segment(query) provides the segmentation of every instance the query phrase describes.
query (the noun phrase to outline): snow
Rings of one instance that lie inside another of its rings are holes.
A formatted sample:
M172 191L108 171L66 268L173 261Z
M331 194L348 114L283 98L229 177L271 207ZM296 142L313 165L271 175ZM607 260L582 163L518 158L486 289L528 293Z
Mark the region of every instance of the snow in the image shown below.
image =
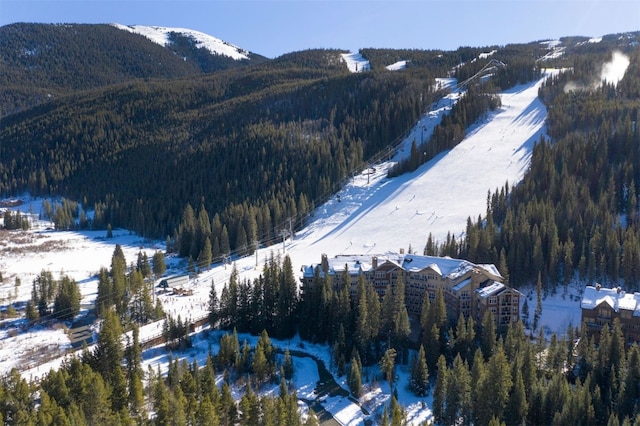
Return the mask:
M390 152L384 162L370 165L363 172L354 174L338 195L317 208L306 227L281 244L260 249L256 255L234 260L241 279L257 277L270 254L282 255L284 250L291 258L295 274L304 266L319 262L321 254L369 255L411 248L420 254L430 232L436 240L443 241L449 231L457 238L463 237L467 219L485 215L487 193L508 183L512 186L519 182L528 168L533 145L545 133L546 109L537 97L538 88L553 71L546 71L540 80L513 88L500 94L502 106L499 110L488 113L467 131L467 136L458 146L439 155L412 173L391 179L386 177L386 171L396 162L407 156L413 141L419 144L428 138L435 127L460 97L453 80L441 78L440 82L453 90L419 119L395 152ZM114 230L114 239L106 239L106 232L55 232L39 230L17 235L31 236L22 242L0 233L0 266L4 279L0 286L0 299L3 304L29 300L32 280L43 268L52 271L55 277L64 272L76 280L82 289L83 303L90 303L95 297L97 286L96 274L101 266L109 266L115 244L122 244L128 264L135 262L138 251L143 250L150 256L164 245L121 230ZM73 351L63 330L40 326L13 336L5 326L0 334L0 374L14 367L22 367L24 377L36 377L61 363L60 357L38 366L28 363L30 355L42 348ZM365 394L359 399L362 409L348 398L327 397L323 404L342 424L359 425L381 413L383 405L390 401L391 390L374 366L365 370ZM167 312L183 318L199 319L206 315L210 285L214 281L219 294L229 278L231 266L216 265L190 281L193 296L157 295ZM565 331L568 325L579 326L581 289L577 286L545 297L540 325L546 333ZM398 366L397 398L406 409L412 426L433 419L430 396L418 399L407 390L409 372L407 366ZM318 374L315 362L309 358L294 356L295 385L301 398L313 400ZM193 335L194 348L174 355L203 364L209 351L217 347L216 333L205 330ZM281 342L273 341L280 349L288 347L317 357L331 370L330 348L301 341L297 338ZM165 370L170 355L162 346L143 351L144 366ZM184 273L185 261L167 257L167 276ZM160 322L141 327L141 341L160 333ZM527 301L531 317L536 303L535 289L520 289ZM360 72L366 62L358 53L345 56L348 65L359 64ZM26 199L21 211L39 211L35 200ZM242 335L240 341L256 342L257 337ZM22 282L16 293L14 282L17 276ZM346 389L345 376L335 378ZM9 324L16 327L22 325L16 321ZM278 392L272 388L260 392Z
M493 55L497 52L497 50L493 50L489 52L485 52L478 55L479 59L486 59Z
M217 38L201 32L189 29L179 28L173 28L154 26L132 25L128 26L114 23L113 26L119 29L143 35L153 42L165 47L171 44L169 37L171 33L178 33L195 41L198 48L205 48L212 53L229 57L235 60L249 59L248 52L238 47Z
M370 64L368 60L363 57L360 53L355 53L344 53L340 55L346 63L348 68L350 72L355 73L369 71L370 69Z
M549 50L550 51L538 60L548 60L555 59L561 56L565 53L566 48L562 44L561 40L547 40L549 41L544 41L539 44L546 45Z
M405 69L406 69L408 61L404 60L402 60L390 65L389 65L385 67L387 70L394 71Z
M365 254L412 249L421 253L430 232L436 240L444 241L449 231L458 238L463 236L468 216L475 218L485 214L487 193L501 187L507 182L513 186L521 180L529 165L532 147L544 132L545 108L536 95L544 77L536 82L516 87L501 94L502 106L498 111L488 113L484 119L468 131L468 135L458 146L437 156L414 172L392 179L386 178L386 172L393 162L408 154L411 144L415 140L418 145L428 138L435 126L456 101L460 94L455 92L443 99L428 113L422 116L391 161L375 165L352 178L339 194L317 209L311 223L287 243L286 249L297 272L302 266L320 262L320 253L326 253L332 256L339 254ZM243 265L251 261L237 261Z
M586 286L581 303L581 308L591 310L603 303L607 304L617 312L619 309L633 311L633 316L640 316L640 293L636 292L632 293L628 293L620 288L605 288L598 285L594 286Z

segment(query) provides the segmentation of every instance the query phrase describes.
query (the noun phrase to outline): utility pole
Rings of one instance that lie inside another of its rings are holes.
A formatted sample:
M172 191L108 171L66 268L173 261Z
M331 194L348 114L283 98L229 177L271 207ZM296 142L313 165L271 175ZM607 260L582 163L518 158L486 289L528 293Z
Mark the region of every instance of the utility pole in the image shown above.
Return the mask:
M292 222L292 218L290 217L288 218L289 226L289 234L291 239L293 239L294 234L293 233Z
M254 240L255 252L256 260L256 265L255 263L256 270L258 267L258 252L259 244L258 240Z
M286 251L285 245L285 241L286 233L287 233L286 229L282 229L281 232L282 237L283 253L283 257Z

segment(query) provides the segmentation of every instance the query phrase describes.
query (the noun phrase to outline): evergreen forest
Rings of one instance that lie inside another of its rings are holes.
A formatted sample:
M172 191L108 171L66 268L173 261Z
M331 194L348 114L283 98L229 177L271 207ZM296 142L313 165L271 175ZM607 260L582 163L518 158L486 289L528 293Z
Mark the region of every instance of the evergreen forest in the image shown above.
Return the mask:
M359 397L374 365L394 390L397 364L411 369L410 389L418 396L430 395L436 424L515 425L564 424L640 425L640 345L625 342L619 321L603 328L597 344L583 326L548 336L537 325L542 295L579 281L640 290L640 135L637 130L640 105L640 53L637 34L605 36L599 44L577 37L561 39L568 46L562 56L543 59L551 48L542 43L438 51L362 49L372 66L371 72L351 74L340 60L340 50L310 50L236 66L205 66L203 60L169 70L110 72L103 80L74 81L63 69L54 82L47 62L45 74L27 76L11 67L0 127L0 196L28 193L62 199L45 207L59 229L125 227L148 237L167 239L167 249L188 260L192 274L230 256L250 254L259 245L269 245L304 225L316 206L328 198L351 174L387 157L420 115L443 94L434 78L448 75L466 83L466 94L427 141L415 142L407 161L396 166L389 175L404 174L460 141L471 124L500 105L497 92L539 77L544 68L560 69L538 92L548 111L548 135L533 148L530 169L518 186L508 182L488 193L486 215L468 219L464 240L426 238L424 253L496 264L509 286L534 286L537 298L532 323L523 307L523 321L498 330L490 312L478 324L470 317L448 322L443 291L432 301L425 297L419 321L408 320L402 276L380 297L360 279L353 298L346 273L334 287L317 269L313 288L299 288L288 258L270 257L256 280L241 280L235 270L219 295L211 282L208 320L211 330L223 330L218 353L210 353L204 366L172 359L168 372L142 371L138 326L164 319L163 338L172 351L190 347L187 319L168 316L152 301L145 281L164 272L163 252L128 266L117 247L109 269L100 270L96 314L102 322L96 347L30 384L16 371L0 379L0 424L76 424L287 425L318 424L314 414L302 419L290 381L293 373L290 353L278 353L269 338L287 339L297 333L306 341L329 345L337 373L346 376L351 396ZM44 270L34 284L27 311L31 321L68 318L78 311L78 287L68 276L57 280ZM25 40L37 40L34 50L60 29L28 25L2 29L0 44L21 50ZM616 48L631 59L623 80L592 85ZM380 424L405 425L406 415L393 396ZM96 39L126 37L103 25L82 27ZM155 49L141 39L126 53L122 63L133 63L126 55ZM404 59L411 64L400 72L388 72L383 66ZM261 397L259 389L267 383L279 383L279 393ZM260 336L255 347L239 342L238 332ZM26 228L20 215L8 217L10 228ZM236 404L231 391L233 385L244 393ZM41 101L49 88L58 90L53 97ZM121 337L124 330L132 332L124 343Z

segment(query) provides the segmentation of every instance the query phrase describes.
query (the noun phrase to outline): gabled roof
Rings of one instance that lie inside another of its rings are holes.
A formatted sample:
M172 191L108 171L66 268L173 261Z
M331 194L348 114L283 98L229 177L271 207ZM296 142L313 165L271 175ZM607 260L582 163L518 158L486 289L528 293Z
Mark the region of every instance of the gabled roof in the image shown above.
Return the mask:
M615 311L623 310L632 311L634 316L640 316L640 293L636 292L632 293L627 293L620 288L604 288L599 285L594 286L586 286L583 295L581 306L582 309L592 310L603 304L608 306Z
M507 286L505 284L495 281L494 282L486 286L476 289L475 291L480 298L486 298L490 296L495 296L501 293L506 292L512 292L521 295L523 294L517 290Z
M485 264L477 265L466 260L456 259L448 257L425 256L412 254L404 254L389 253L381 255L339 255L327 259L329 267L328 274L333 275L342 272L346 264L351 275L373 270L373 258L378 258L378 269L387 262L406 271L415 273L430 270L444 278L448 278L454 281L475 270L483 270L491 279L498 280L503 278L493 264ZM304 277L313 277L316 264L308 266L303 266L302 270Z

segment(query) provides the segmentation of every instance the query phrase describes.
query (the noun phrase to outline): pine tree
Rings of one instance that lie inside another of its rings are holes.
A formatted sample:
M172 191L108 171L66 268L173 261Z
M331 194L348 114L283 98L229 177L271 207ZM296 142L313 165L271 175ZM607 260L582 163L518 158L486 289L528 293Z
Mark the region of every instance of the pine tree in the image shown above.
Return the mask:
M369 321L368 307L366 289L366 284L364 279L364 275L360 275L358 279L357 288L357 296L356 319L354 339L354 342L359 351L363 356L366 362L369 358L369 350L372 336Z
M104 378L105 383L111 387L112 391L112 409L117 412L126 406L127 397L126 382L124 373L121 364L124 355L121 340L123 330L119 320L115 312L109 310L105 314L100 333L98 335L98 341L92 357L92 365L97 372Z
M148 278L151 274L151 268L147 254L145 252L139 251L136 264L136 269L141 273L143 278Z
M284 259L279 275L279 286L275 330L276 328L276 337L282 339L292 337L296 330L296 325L297 321L296 314L296 308L298 304L297 285L293 272L291 260L287 254Z
M220 308L215 283L212 278L211 285L211 289L209 295L208 308L209 306L209 323L212 328L215 328L218 324L219 319L220 321Z
M107 269L103 267L99 270L98 279L98 287L96 300L95 304L96 308L96 314L98 317L102 317L104 312L111 306L113 306L113 286Z
M362 392L362 380L360 367L358 361L354 358L352 358L349 371L348 378L349 389L352 394L356 397L360 396Z
M197 260L199 269L204 270L208 269L211 264L212 260L212 247L211 242L209 237L205 237L204 244L199 254Z
M154 275L156 280L164 274L166 270L165 255L160 251L156 251L152 258L152 270Z
M523 323L525 327L529 327L529 311L528 300L529 299L525 298L522 306L521 313L521 318Z
M429 376L425 353L423 345L420 345L418 353L414 358L411 370L410 383L409 385L411 390L418 396L426 396L429 389Z
M439 327L435 324L433 324L422 344L426 348L426 358L427 364L430 370L436 369L437 360L441 354L440 339L440 331Z
M389 384L392 388L395 381L395 366L396 350L393 348L388 348L385 352L379 363L381 371L385 379Z
M433 397L433 412L436 423L444 423L445 417L444 406L446 398L448 385L447 380L448 376L445 357L441 355L438 359L437 364L437 374Z
M518 362L513 363L512 374L513 379L512 388L509 393L509 397L506 409L505 410L505 422L508 424L522 424L525 420L528 409L528 403L522 373Z
M255 377L256 381L259 385L263 383L267 379L269 372L269 368L268 363L261 341L259 341L256 347L251 365L252 370Z
M496 346L496 341L497 337L496 332L495 322L493 314L490 310L487 310L484 315L482 321L481 348L486 361L489 359L493 353Z
M292 358L288 348L285 349L283 365L282 366L284 378L288 381L292 379L294 372L294 366Z
M237 322L238 292L238 274L235 263L234 265L229 279L229 283L223 289L220 299L220 326L224 329L231 329L235 327Z
M116 308L116 312L124 318L128 304L127 295L126 261L122 247L117 243L111 261L111 276L112 284L110 297Z
M534 332L537 328L542 312L542 285L541 274L539 271L536 287L536 306L535 308L532 329Z
M512 379L510 367L502 346L498 345L496 351L486 363L486 374L480 382L475 384L478 386L478 399L475 409L476 415L480 424L486 424L490 421L492 417L503 418L505 409L509 400L509 395L512 385Z
M128 391L128 401L130 414L141 421L144 417L144 400L142 378L143 380L143 373L141 369L141 359L142 353L139 340L139 329L135 324L132 333L132 342L126 349L126 360Z
M53 315L57 318L63 321L73 319L78 313L80 309L81 295L77 283L66 275L64 275L61 279L58 286L58 293L54 302Z
M447 371L447 392L445 398L445 403L444 416L446 424L452 424L460 422L466 424L471 422L471 376L468 367L459 355L454 360L452 370Z

